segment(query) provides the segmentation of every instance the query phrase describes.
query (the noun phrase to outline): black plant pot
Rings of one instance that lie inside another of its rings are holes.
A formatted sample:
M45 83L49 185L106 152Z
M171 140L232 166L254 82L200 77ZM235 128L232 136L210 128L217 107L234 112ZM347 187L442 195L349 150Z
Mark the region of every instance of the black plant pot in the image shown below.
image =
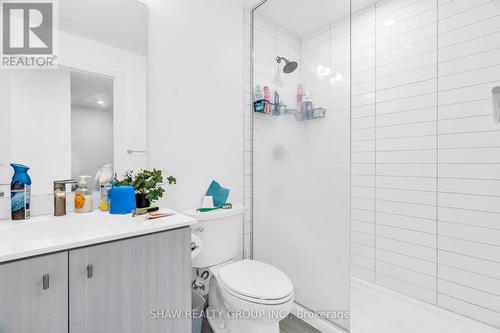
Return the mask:
M136 204L137 208L145 208L150 206L150 201L147 199L145 194L137 194L135 195L136 199Z

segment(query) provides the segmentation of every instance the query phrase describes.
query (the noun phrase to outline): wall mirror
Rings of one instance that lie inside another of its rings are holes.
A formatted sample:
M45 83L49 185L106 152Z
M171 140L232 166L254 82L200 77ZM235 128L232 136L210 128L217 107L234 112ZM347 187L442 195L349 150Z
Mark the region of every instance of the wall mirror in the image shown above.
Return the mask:
M126 170L146 167L146 97L147 45L147 7L137 0L58 0L55 29L58 41L57 45L58 68L33 70L5 69L0 70L0 188L0 218L9 217L9 183L13 173L10 163L20 163L29 166L32 183L32 211L35 215L44 205L40 202L50 203L54 180L73 178L83 175L94 176L99 166L112 163L115 173L120 174Z

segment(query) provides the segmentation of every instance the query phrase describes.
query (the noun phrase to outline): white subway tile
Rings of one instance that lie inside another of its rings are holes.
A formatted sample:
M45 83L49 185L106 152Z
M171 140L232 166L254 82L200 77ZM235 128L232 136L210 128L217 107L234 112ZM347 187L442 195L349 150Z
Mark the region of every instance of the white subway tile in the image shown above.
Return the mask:
M435 247L428 247L414 244L399 240L378 237L376 244L378 249L396 253L402 255L423 260L424 260L424 264L427 268L425 272L428 274L435 275L435 270L432 269L432 265L435 265L436 257L436 251ZM411 264L408 268L413 269ZM385 259L378 259L385 261ZM421 261L416 261L419 263Z
M470 302L459 299L454 296L450 296L443 294L438 293L438 304L439 306L452 311L463 314L469 317L494 326L500 327L500 312L493 311L481 306L473 304Z
M479 259L487 260L491 261L495 263L500 263L500 255L498 252L498 247L496 246L489 245L470 241L453 238L441 236L438 236L438 246L439 250L450 252L467 256Z
M382 286L394 290L403 294L423 301L428 303L435 304L436 292L398 279L388 276L389 275L376 274L376 282Z
M424 274L411 269L399 267L391 263L388 263L377 260L376 271L381 274L396 278L397 280L405 281L417 286L423 287L430 290L436 290L437 286L435 276Z
M477 305L496 312L500 315L500 296L495 295L478 290L474 289L451 282L439 279L438 284L439 293L452 296L456 298L472 304Z
M462 270L468 272L472 272L476 274L479 274L496 279L500 279L500 263L493 262L459 254L443 251L438 251L438 261L441 266L445 266Z
M442 193L438 193L438 202L439 206L444 207L458 208L474 210L487 212L500 213L500 197L477 196L471 195L456 194Z
M498 223L500 216L498 213L490 212L475 211L471 210L465 210L460 208L438 207L438 217L439 221L441 221L480 227L489 228L500 230L500 224Z
M378 150L383 151L397 150L430 149L435 149L437 144L437 138L431 135L429 136L413 137L405 138L383 139L378 139L376 142L376 146Z
M379 212L409 216L417 217L421 218L430 219L436 219L436 208L431 206L413 204L413 203L394 202L390 201L377 201L377 211Z
M398 215L391 214L379 212L376 212L376 224L412 230L423 232L431 234L436 232L436 221L434 220ZM435 252L434 250L430 252Z
M400 254L394 252L381 249L376 249L376 259L386 262L393 263L396 265L417 271L426 274L431 275L435 275L436 269L436 263L431 261L419 259L411 256Z

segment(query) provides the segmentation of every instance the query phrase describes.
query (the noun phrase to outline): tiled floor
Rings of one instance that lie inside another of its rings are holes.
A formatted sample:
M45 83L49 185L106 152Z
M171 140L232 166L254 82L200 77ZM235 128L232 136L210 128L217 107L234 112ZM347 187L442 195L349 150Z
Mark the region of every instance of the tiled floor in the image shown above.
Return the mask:
M281 333L322 333L315 329L304 322L298 319L295 316L291 315L280 323L280 329ZM203 326L202 333L213 333L207 322L205 321Z

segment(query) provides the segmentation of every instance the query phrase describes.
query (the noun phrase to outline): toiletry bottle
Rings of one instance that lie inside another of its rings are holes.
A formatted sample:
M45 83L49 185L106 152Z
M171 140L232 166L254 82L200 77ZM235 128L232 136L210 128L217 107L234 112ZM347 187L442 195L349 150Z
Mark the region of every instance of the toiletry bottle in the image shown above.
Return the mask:
M274 96L274 103L273 110L272 114L275 115L280 115L280 97L277 91L275 89Z
M262 100L263 98L263 91L261 86L257 85L255 89L255 95L254 97L255 101Z
M301 112L302 103L303 95L303 86L302 84L298 84L297 87L297 112Z
M267 86L264 87L264 92L265 106L264 111L266 114L270 114L271 112L271 106L270 102L271 98L271 92L269 87Z
M11 185L11 210L12 220L22 220L30 218L30 207L31 185L31 180L27 172L29 169L29 167L19 164L10 164L14 169L14 174L12 178Z
M110 207L110 194L112 187L113 177L113 173L111 163L103 167L101 171L99 180L100 186L100 199L99 206L100 210L104 212L109 211Z
M87 180L91 178L91 176L80 176L80 179L78 183L78 188L75 195L74 205L76 213L87 213L93 211L93 199L92 192L89 187Z

